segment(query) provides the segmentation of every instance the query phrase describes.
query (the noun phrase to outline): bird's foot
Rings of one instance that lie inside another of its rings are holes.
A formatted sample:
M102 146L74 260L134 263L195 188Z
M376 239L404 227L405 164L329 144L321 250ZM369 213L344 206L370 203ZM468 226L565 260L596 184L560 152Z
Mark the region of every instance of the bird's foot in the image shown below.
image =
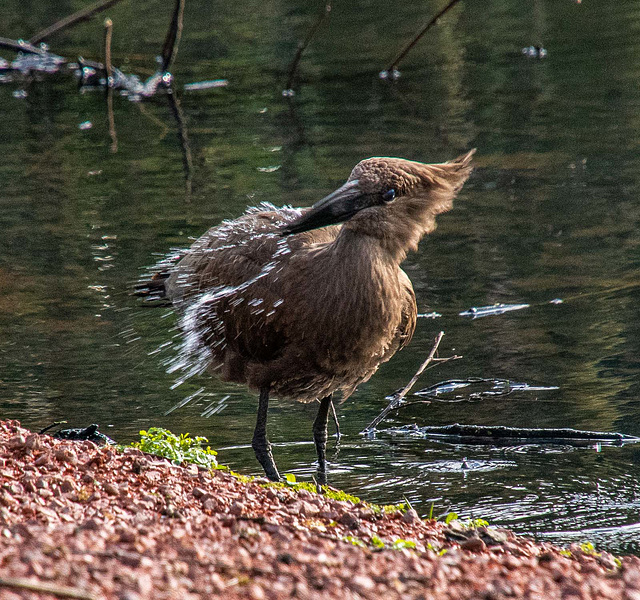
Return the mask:
M328 484L326 466L326 464L324 469L318 468L316 472L316 476L315 478L317 486L324 486ZM319 492L320 493L321 489Z
M279 473L271 451L271 446L268 441L254 438L252 445L257 459L262 466L268 479L275 482L280 482L282 479Z

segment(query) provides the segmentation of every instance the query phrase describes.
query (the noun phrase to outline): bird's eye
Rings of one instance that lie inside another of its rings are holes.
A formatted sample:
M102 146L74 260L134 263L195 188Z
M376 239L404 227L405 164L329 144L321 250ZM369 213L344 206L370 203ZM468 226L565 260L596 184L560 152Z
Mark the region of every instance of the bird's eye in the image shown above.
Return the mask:
M394 189L389 189L389 190L384 193L383 193L382 197L383 201L387 203L391 202L395 199L396 193Z

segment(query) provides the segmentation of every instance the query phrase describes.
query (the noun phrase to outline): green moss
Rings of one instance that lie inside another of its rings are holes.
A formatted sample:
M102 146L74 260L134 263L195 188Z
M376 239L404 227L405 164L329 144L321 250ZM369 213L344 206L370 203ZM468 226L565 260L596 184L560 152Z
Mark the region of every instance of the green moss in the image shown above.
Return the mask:
M580 548L584 554L592 555L593 556L597 557L601 556L601 553L597 552L593 543L589 542L585 542L580 544Z
M296 482L294 474L285 475L286 480L281 482L271 482L262 484L262 487L268 488L287 489L295 491L305 490L311 493L317 493L317 486L310 482ZM357 497L340 490L333 489L327 486L320 486L322 495L329 499L349 502L353 504L359 504L363 502ZM373 508L374 505L367 505L365 502L364 504Z
M391 544L391 549L398 550L407 548L410 549L416 549L416 543L410 540L398 539Z
M381 550L385 548L385 544L383 540L377 536L375 534L371 539L371 545L376 549Z
M481 527L488 527L489 523L487 520L478 518L476 519L468 519L465 521L461 521L458 514L454 512L450 512L445 516L444 520L445 524L449 524L453 521L460 521L460 523L465 529L475 529Z
M427 550L431 550L437 554L438 556L442 556L447 553L447 549L434 547L431 543L427 543Z
M368 546L367 545L364 541L357 538L353 536L342 536L342 541L349 543L355 546L366 548Z
M408 503L397 503L399 504L384 505L381 507L384 514L391 514L399 512L405 514L409 508Z
M371 538L370 544L368 544L363 540L354 536L343 536L341 539L346 542L359 547L366 548L370 547L373 551L379 551L391 549L391 550L412 549L416 549L416 543L410 540L397 539L390 544L384 542L381 538L374 534ZM443 554L445 552L439 552L439 555Z

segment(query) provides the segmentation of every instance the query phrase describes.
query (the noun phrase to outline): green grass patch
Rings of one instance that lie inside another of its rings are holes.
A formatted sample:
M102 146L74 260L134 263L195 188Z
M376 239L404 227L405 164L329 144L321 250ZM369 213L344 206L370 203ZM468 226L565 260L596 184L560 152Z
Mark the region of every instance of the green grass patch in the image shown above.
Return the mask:
M192 439L188 433L177 435L163 428L152 427L147 430L140 431L140 441L131 443L131 447L136 448L144 452L166 458L177 464L190 463L209 469L214 469L218 467L216 456L217 452L205 445L208 441L207 437L198 436Z
M468 519L465 521L461 521L459 515L454 512L449 512L444 518L444 523L448 525L449 524L454 521L459 521L462 526L466 529L475 529L481 527L489 527L489 522L484 519L479 518L475 519Z
M375 551L390 550L413 549L417 547L415 542L410 540L398 539L390 544L386 542L376 535L372 536L369 545L364 540L350 535L341 537L342 541L343 541L362 548L370 548ZM439 553L440 555L446 551Z

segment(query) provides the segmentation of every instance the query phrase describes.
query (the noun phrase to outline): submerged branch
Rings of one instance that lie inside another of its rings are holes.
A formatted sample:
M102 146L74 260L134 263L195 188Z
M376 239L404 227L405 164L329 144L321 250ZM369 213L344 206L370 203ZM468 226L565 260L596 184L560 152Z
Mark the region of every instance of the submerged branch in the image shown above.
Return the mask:
M37 44L42 42L48 38L53 34L82 22L89 20L98 14L120 2L122 0L100 0L102 1L80 10L58 21L46 28L38 32L28 40L32 44Z
M386 408L360 433L365 434L371 433L382 420L392 411L396 409L404 403L404 399L413 387L422 374L432 362L444 362L461 358L460 356L454 355L455 356L440 359L435 357L439 345L444 335L442 330L436 337L432 348L429 355L409 382L398 394L394 394Z
M386 73L385 77L387 76L394 78L393 73L397 70L397 66L419 41L439 20L443 16L461 0L450 0L448 4L429 21L399 53L393 60L385 71L381 73Z
M171 22L163 46L161 54L162 62L161 71L165 72L169 71L172 64L176 57L183 28L183 19L185 0L176 0Z
M451 425L418 427L414 426L392 429L386 431L395 435L406 433L412 436L419 434L425 438L453 443L519 445L524 444L554 444L580 446L597 444L614 445L623 445L627 443L640 443L640 438L615 432L606 432L577 430L569 428L521 428L501 426L462 425L457 423Z
M303 53L322 24L329 15L332 9L332 0L329 0L308 33L304 40L298 44L297 51L290 65L288 73L288 77L283 94L287 96L293 95L292 94L293 81L295 76Z

